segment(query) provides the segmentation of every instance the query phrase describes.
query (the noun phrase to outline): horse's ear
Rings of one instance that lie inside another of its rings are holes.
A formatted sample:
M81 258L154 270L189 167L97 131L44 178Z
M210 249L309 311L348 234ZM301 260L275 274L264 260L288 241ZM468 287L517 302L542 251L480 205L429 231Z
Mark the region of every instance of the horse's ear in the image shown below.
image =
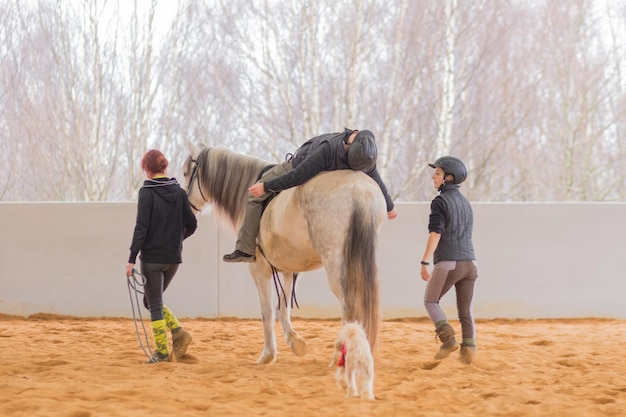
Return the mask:
M191 156L195 158L200 152L201 148L194 143L188 140L187 142L187 146Z

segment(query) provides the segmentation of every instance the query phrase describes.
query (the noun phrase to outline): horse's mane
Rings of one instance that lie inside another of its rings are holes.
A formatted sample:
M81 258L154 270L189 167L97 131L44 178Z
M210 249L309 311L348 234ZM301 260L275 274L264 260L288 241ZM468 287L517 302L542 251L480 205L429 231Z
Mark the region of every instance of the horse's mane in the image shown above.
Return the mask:
M200 185L207 198L214 203L219 214L225 216L236 229L243 219L248 193L247 189L256 181L262 168L269 164L264 160L236 153L224 148L206 148L198 155L198 172Z

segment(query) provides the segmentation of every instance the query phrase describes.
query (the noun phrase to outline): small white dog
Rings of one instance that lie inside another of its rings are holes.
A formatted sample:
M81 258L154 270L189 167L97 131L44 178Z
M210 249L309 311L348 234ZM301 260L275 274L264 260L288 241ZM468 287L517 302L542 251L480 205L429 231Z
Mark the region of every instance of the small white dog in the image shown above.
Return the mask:
M347 388L346 398L357 397L368 399L375 399L373 392L374 370L374 362L369 343L364 330L359 323L347 323L340 330L338 338L335 342L335 351L330 366L338 366L336 373L336 378L338 385L342 388Z

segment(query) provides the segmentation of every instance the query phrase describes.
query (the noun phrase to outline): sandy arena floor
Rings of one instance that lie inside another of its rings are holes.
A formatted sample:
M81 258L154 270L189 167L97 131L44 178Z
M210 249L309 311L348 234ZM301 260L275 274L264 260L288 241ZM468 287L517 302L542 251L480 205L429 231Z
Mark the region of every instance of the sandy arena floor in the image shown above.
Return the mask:
M182 362L143 366L144 355L139 346L132 321L127 319L90 319L38 315L25 319L0 315L0 348L4 356L0 368L0 416L88 417L93 416L337 416L430 416L626 416L626 362L624 355L626 321L598 319L546 320L493 320L477 322L479 349L476 363L466 367L458 361L458 352L440 363L431 358L437 347L430 323L425 319L384 321L376 360L375 401L344 398L345 392L335 385L334 369L328 367L339 326L339 320L312 320L294 319L294 327L307 342L308 354L301 358L296 357L283 342L281 328L276 325L280 352L277 363L264 366L254 364L262 348L262 328L259 320L180 320L195 338Z

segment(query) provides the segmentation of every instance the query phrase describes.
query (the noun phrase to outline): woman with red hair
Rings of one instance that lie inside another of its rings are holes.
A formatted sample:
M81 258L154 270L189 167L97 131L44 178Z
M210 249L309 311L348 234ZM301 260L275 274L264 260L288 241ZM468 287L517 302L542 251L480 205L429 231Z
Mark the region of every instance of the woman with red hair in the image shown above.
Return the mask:
M169 362L170 358L167 341L167 329L171 330L174 357L179 358L184 355L192 339L191 335L186 331L168 307L163 304L163 293L171 282L182 260L182 241L193 234L197 227L197 221L189 205L186 192L182 189L175 178L169 178L166 174L169 160L158 150L154 149L147 152L142 159L141 167L147 179L139 191L136 224L134 230L126 272L127 276L132 276L137 256L140 252L141 272L145 278L143 305L150 311L152 328L156 349L153 355L147 363Z

